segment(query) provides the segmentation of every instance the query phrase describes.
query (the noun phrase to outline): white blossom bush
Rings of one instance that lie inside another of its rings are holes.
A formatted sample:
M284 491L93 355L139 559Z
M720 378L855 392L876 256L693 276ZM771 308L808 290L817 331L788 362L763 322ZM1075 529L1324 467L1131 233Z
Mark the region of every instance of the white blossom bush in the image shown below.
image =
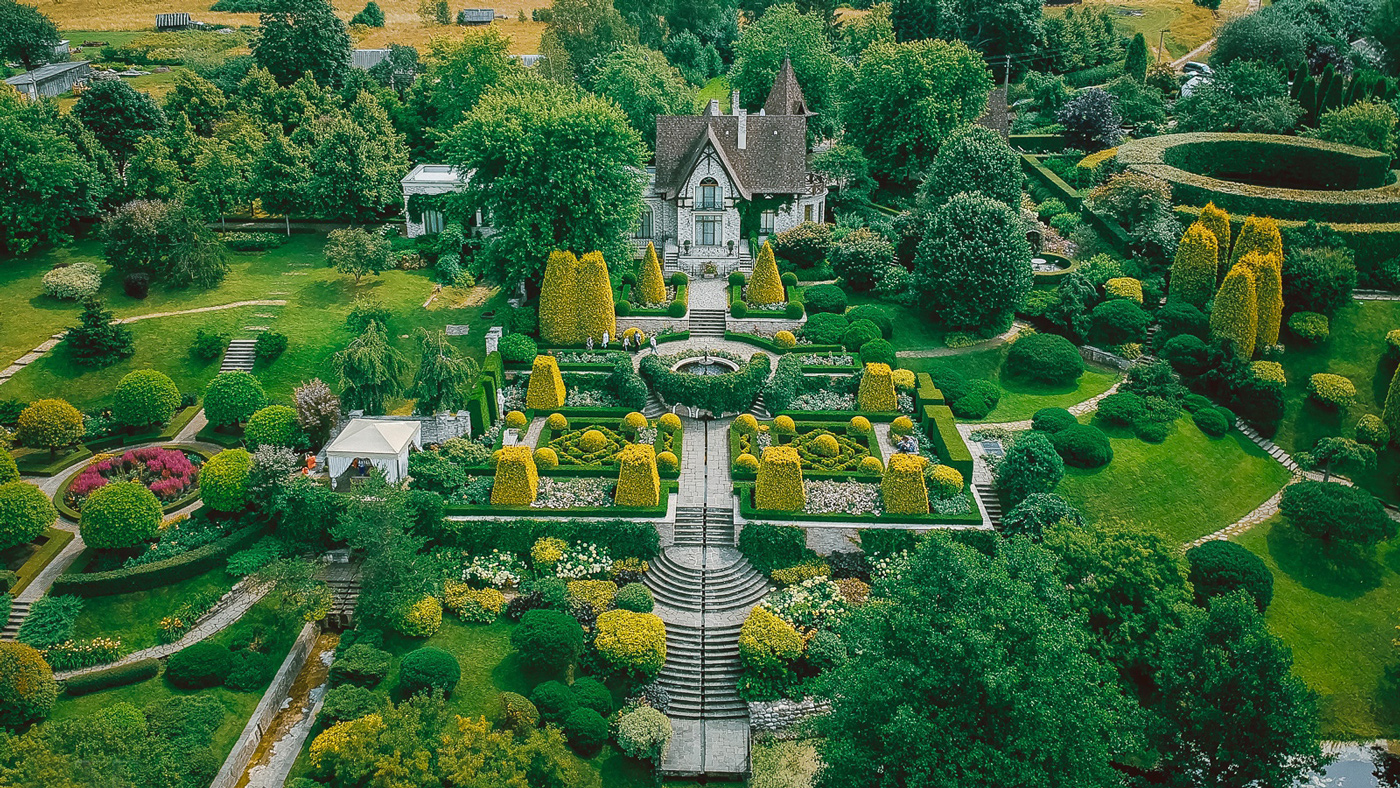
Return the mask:
M856 396L852 393L843 393L832 391L828 389L821 389L812 391L807 391L794 398L790 406L790 410L829 411L854 410Z
M877 558L870 561L872 579L879 579L897 577L907 570L909 561L909 554L907 550L902 550L883 557Z
M535 508L556 509L609 507L613 505L612 491L617 482L610 479L540 477L536 499L531 505Z
M803 480L806 499L803 513L814 514L843 513L858 516L881 514L883 510L880 484L845 481L819 480Z
M799 630L828 629L835 627L851 608L841 593L839 586L828 577L813 577L799 584L774 592L760 602L759 605Z
M490 554L471 557L462 570L462 580L477 580L497 588L517 587L525 577L526 569L524 562L515 554L494 549Z
M853 366L855 363L853 356L847 354L817 353L805 354L801 359L802 364L812 366Z
M557 577L570 580L605 577L611 568L613 560L606 549L591 543L579 543L568 548L561 559L555 563L553 570Z
M599 389L587 389L576 386L568 389L565 398L565 405L569 407L618 407L619 403L616 397L610 392Z
M971 505L966 495L959 494L945 499L930 498L930 513L947 516L964 514L971 511Z
M44 293L52 297L64 300L80 300L97 294L101 285L101 274L96 265L90 262L83 261L48 271L42 278L42 286Z

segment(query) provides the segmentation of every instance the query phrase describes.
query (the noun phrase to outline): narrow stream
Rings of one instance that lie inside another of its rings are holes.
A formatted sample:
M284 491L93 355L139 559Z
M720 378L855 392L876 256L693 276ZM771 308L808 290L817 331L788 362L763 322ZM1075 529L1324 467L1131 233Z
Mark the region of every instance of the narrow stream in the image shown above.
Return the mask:
M292 685L289 698L285 701L262 738L246 772L237 784L237 788L282 788L314 723L327 687L329 667L340 637L339 633L322 632L318 637L301 671Z

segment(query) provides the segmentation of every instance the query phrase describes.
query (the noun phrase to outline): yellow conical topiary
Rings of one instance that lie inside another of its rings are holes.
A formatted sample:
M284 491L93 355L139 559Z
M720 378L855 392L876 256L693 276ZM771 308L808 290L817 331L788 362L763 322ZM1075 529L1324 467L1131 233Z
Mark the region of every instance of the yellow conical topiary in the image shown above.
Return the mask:
M1169 300L1188 303L1199 308L1204 306L1214 292L1218 276L1218 242L1212 231L1198 221L1190 226L1181 239L1170 273Z
M746 301L751 304L774 304L786 302L786 295L770 244L765 241L756 261L746 294Z
M606 264L601 253L594 251L586 254L579 260L578 277L576 288L578 323L578 337L575 343L581 343L590 337L596 342L601 342L605 333L613 340L617 340L617 333L613 293Z
M637 286L636 299L639 303L650 304L660 304L666 301L666 289L661 266L653 244L649 242L642 264Z
M866 363L864 369L864 373L860 382L856 401L857 409L866 412L887 412L896 411L898 407L890 365L883 363Z
M529 505L535 501L538 488L538 472L531 449L527 446L520 445L500 448L496 453L497 461L490 502L494 505Z
M805 491L800 457L796 449L790 445L768 446L764 449L755 484L755 507L760 510L789 511L793 512L802 511L805 505Z
M1234 265L1227 274L1217 294L1210 319L1211 337L1231 340L1240 356L1248 358L1253 355L1257 334L1257 301L1254 271L1245 265Z
M1232 242L1232 231L1229 214L1216 206L1211 201L1201 211L1198 218L1198 222L1215 236L1217 243L1217 254L1218 266L1222 269L1226 268L1230 257ZM1217 273L1217 282L1224 271L1220 269Z
M541 340L547 345L578 345L582 340L578 327L578 309L577 286L580 262L572 252L556 251L551 253L548 259L541 288L539 303L539 327Z
M1233 245L1230 259L1232 264L1239 263L1248 253L1257 252L1263 255L1276 257L1281 268L1283 257L1283 249L1280 231L1275 221L1265 217L1250 216L1246 219L1240 232Z
M1261 349L1278 343L1283 307L1281 263L1278 257L1250 252L1240 262L1255 272L1257 327L1256 346Z
M547 355L537 355L534 360L532 371L526 393L526 407L535 410L552 410L563 406L566 395L566 391L556 357Z
M882 498L886 512L896 514L928 514L930 510L928 486L924 475L924 468L929 461L921 455L902 453L896 453L891 456L881 482Z
M650 444L630 444L617 454L619 469L618 483L615 490L615 504L619 506L652 507L659 505L660 482L654 446Z

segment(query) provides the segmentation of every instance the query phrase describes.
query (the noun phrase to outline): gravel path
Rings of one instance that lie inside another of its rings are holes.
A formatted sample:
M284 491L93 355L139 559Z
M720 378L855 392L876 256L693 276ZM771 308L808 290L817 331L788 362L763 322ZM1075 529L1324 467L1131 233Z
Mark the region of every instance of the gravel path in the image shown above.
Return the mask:
M975 352L999 346L1013 340L1027 325L1023 323L1017 322L1007 331L995 337L970 345L958 348L943 347L920 350L905 350L897 351L896 356L900 358L922 358L943 357Z

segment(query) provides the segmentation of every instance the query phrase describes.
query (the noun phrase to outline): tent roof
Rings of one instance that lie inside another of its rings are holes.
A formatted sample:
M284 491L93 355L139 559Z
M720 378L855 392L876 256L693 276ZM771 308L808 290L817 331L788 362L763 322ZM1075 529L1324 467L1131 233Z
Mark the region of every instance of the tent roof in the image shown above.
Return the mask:
M327 453L350 454L359 456L400 454L411 444L422 428L418 421L385 421L357 418L352 420L327 448Z

